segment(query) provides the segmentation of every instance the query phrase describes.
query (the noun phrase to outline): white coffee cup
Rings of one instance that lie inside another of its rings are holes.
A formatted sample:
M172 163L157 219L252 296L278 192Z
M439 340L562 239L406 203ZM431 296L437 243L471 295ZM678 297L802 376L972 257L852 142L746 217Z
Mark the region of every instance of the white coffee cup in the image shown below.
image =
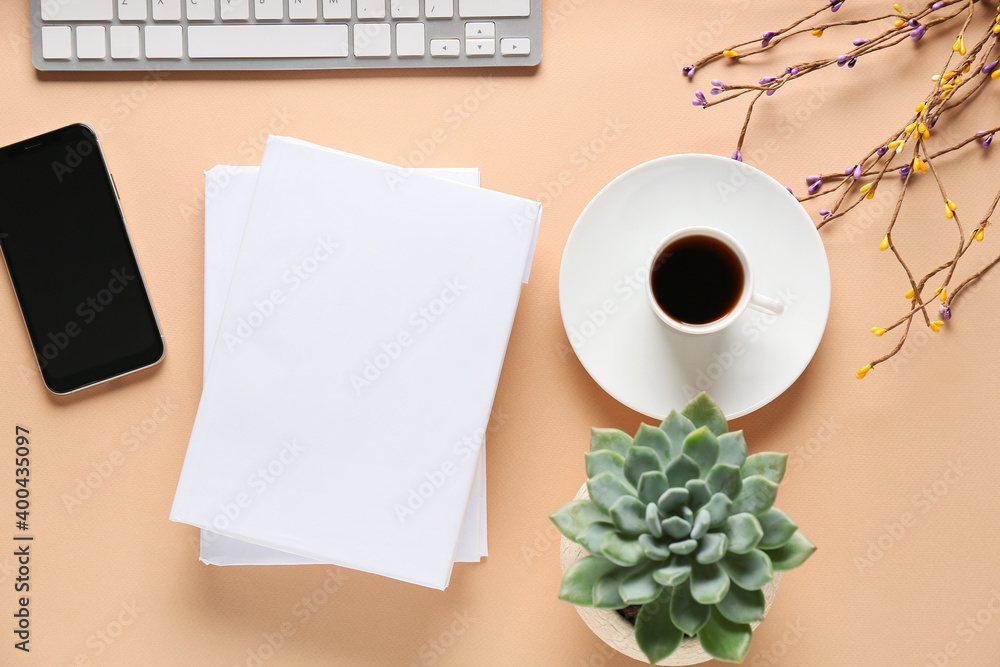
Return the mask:
M728 234L715 228L704 226L692 226L675 231L662 240L654 253L649 267L646 291L652 310L663 323L681 332L691 334L704 334L718 332L733 324L748 307L763 313L775 316L783 314L784 305L775 299L754 292L754 276L745 251L739 242ZM676 320L662 309L655 298L652 285L653 273L653 265L667 246L681 239L693 236L706 236L719 240L731 249L741 263L744 277L742 292L735 306L719 319L701 324L691 324Z

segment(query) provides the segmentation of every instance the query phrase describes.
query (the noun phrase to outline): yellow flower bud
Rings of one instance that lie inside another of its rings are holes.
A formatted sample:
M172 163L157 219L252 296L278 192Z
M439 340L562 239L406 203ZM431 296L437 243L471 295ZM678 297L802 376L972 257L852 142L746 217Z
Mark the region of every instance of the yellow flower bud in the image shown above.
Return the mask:
M811 34L816 37L820 37L824 34L822 29L815 29L811 31Z
M892 5L894 10L901 14L903 13L900 4L896 3Z
M738 57L738 53L734 50L727 50L723 51L722 55L727 58L734 58Z
M939 297L941 302L944 303L947 301L947 289L945 288L941 288Z
M856 375L857 379L863 379L872 368L872 364L867 364L867 365L858 370Z
M884 328L878 327L874 327L870 330L878 337L881 337L886 331Z
M949 198L946 202L947 208L951 210L951 211L955 211L957 209L957 205L951 200Z
M902 20L903 19L898 19L894 24L896 28L899 28L906 24L906 21Z
M952 78L955 74L955 72L953 72L949 71L944 74L943 79L944 80L946 81Z
M924 140L929 139L930 133L928 128L925 124L921 123L917 126L919 131Z
M861 186L860 191L863 194L867 192L871 188L874 183L874 181L868 183Z
M993 26L992 30L994 34L1000 34L1000 24L998 24Z
M911 288L911 289L907 291L905 295L904 295L907 300L911 300L914 299L915 295L914 289Z
M926 103L924 102L920 102L917 106L916 104L915 111L918 113L922 113L926 107Z
M975 239L977 242L981 242L984 238L984 229L979 229L975 234Z
M888 235L886 234L880 243L879 248L880 251L885 251L889 246L889 242Z
M905 142L898 140L889 143L887 147L891 149L896 148L904 144Z
M915 122L908 125L904 128L904 132L908 134L912 132L917 127L917 123Z
M939 331L941 327L943 327L945 323L941 319L936 321L930 321L929 325L931 329L935 333Z
M953 46L953 51L957 52L961 55L966 55L967 52L964 40L964 36L960 35L957 39Z
M995 69L991 74L991 78L995 80L995 79L1000 78L1000 69Z

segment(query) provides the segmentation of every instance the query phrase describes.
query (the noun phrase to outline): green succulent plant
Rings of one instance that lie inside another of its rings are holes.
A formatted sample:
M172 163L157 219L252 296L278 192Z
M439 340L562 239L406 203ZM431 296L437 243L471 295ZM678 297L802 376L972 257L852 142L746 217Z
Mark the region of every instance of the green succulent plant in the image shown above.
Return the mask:
M652 664L676 651L685 635L696 636L707 653L718 659L740 663L749 651L752 636L750 623L762 618L766 607L762 589L776 573L800 566L816 549L787 514L773 507L788 455L768 452L748 456L742 431L729 432L724 414L704 392L691 401L680 413L673 410L658 428L642 423L634 438L617 429L593 429L590 452L585 455L590 499L570 501L549 517L564 536L583 546L591 554L574 562L565 572L558 597L573 604L613 610L642 604L635 623L635 640Z

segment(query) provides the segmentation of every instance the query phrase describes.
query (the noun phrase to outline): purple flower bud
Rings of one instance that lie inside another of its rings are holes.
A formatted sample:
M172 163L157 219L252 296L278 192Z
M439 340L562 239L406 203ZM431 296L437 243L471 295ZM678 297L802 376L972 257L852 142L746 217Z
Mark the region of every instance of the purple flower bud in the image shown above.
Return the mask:
M785 185L785 189L793 196L795 196L794 193L790 187L786 186Z
M853 177L856 181L862 177L863 173L862 165L858 163L855 167L852 174Z
M819 175L810 175L806 176L805 180L807 184L811 184L821 180L821 176Z
M911 171L911 166L907 165L899 169L899 174L902 180L906 180Z
M713 85L720 88L725 88L725 84L718 79L712 79L711 81L712 85Z
M851 174L854 170L857 165L852 165L852 166L845 169L845 174Z
M771 76L766 76L768 77L763 77L759 79L759 84L763 85L777 80L777 77Z
M766 31L763 35L763 39L761 43L762 47L767 47L773 37L775 37L778 33L774 31Z
M853 44L856 46L860 46L864 44L868 43L869 40L862 38L858 38L853 40Z
M686 66L682 68L682 72L689 78L693 77L696 68L693 66Z
M786 67L785 72L792 75L795 76L800 70L796 67Z
M951 320L951 311L950 306L942 305L939 308L939 312L942 316L945 321Z
M695 97L703 103L705 103L706 99L702 91L698 90L695 94Z
M813 183L808 187L808 192L810 195L816 193L822 185L824 183L820 180Z
M711 92L712 95L717 95L724 91L724 89L716 88L712 88L710 92Z
M837 63L838 67L844 66L852 57L848 55L842 54L837 57Z
M692 105L697 106L705 106L706 102L703 101L698 99L694 99L693 101L692 99Z
M920 25L918 21L915 19L911 18L908 20L908 24L912 27L916 27Z
M768 89L765 94L768 96L772 96L776 91L776 89L772 88L773 89Z
M880 157L884 155L887 151L888 150L888 146L881 146L877 151L877 155Z
M742 162L743 161L743 157L741 151L737 149L731 156L732 159L738 161Z
M939 1L940 2L936 2L931 5L931 9L936 10L940 9L944 7L944 3Z
M847 64L848 68L852 68L856 65L857 61L857 57L852 57L848 62Z
M922 25L919 25L908 33L914 42L920 41L926 32L926 28Z
M985 148L990 146L992 142L993 136L993 134L990 134L983 140L982 145Z
M826 219L832 216L832 212L830 210L826 209L821 209L820 208L819 213L824 219Z
M982 69L982 73L987 74L991 73L994 68L1000 63L1000 60L995 60L985 65Z
M837 12L841 7L843 3L843 0L842 0L838 2L833 2L831 9L832 12Z
M939 116L933 116L930 123L930 128L934 128L938 120Z

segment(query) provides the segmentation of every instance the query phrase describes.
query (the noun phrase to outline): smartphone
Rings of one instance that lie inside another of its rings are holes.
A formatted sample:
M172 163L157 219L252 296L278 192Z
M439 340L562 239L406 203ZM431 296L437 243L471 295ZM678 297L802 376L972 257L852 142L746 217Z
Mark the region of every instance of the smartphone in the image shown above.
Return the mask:
M45 385L55 394L68 394L157 364L163 357L166 347L126 226L115 185L104 160L96 132L85 124L74 124L0 149L0 247Z

